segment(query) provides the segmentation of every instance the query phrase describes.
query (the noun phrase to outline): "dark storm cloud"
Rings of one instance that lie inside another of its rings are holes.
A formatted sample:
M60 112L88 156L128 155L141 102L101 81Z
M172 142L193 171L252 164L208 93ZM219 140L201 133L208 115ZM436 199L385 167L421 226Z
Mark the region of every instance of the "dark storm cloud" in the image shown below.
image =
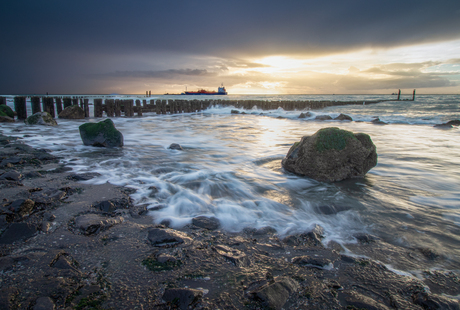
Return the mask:
M244 0L231 1L197 0L192 1L148 0L90 0L71 1L53 0L42 1L30 0L1 1L0 10L2 17L0 32L0 93L16 92L41 89L49 84L70 85L75 89L83 89L87 83L81 80L87 74L103 73L119 71L162 71L145 65L145 69L138 63L135 68L129 68L130 59L139 55L147 57L156 53L173 53L230 59L228 63L222 62L221 71L230 66L252 68L262 65L236 60L248 57L259 57L279 54L288 55L316 55L354 50L365 47L391 47L426 42L454 39L460 37L460 1L445 1L420 0L396 1L343 0L307 1L256 1ZM166 68L178 68L171 63L165 64Z
M206 70L193 69L169 69L171 70L155 71L118 71L110 73L105 74L93 75L93 77L97 77L104 78L108 77L117 78L152 78L171 79L176 78L182 76L196 77L203 76L216 76L216 73L210 72Z

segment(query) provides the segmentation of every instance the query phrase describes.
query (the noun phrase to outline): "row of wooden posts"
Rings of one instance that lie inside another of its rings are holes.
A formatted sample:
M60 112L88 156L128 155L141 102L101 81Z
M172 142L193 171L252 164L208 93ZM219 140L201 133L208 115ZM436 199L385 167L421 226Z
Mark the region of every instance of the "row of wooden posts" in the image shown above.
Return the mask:
M217 105L226 107L231 106L236 108L251 109L255 106L259 109L266 110L271 110L281 108L288 111L312 109L321 109L329 106L350 105L363 104L363 101L276 101L254 100L224 100L220 99L216 100L171 100L152 99L148 101L145 99L141 100L125 99L94 99L94 117L102 117L104 111L108 117L120 117L124 112L124 116L131 117L135 115L141 116L146 112L156 112L156 114L169 114L199 112L213 106ZM30 98L32 114L43 111L47 112L54 118L57 116L66 108L73 105L79 105L85 112L85 117L90 117L89 103L89 99L85 98L55 97L34 97ZM27 119L26 96L16 96L14 99L14 110L16 111L18 119ZM6 104L6 97L0 97L0 104ZM365 104L370 104L384 101L385 100L373 101L366 101Z

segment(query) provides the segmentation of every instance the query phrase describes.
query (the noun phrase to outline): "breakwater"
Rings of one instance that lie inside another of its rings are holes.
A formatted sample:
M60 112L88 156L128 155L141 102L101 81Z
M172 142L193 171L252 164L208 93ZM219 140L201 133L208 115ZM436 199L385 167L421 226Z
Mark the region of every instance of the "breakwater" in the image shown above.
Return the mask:
M32 114L43 111L47 112L55 118L66 108L72 105L79 105L85 112L85 117L102 117L104 113L109 117L115 117L126 116L124 117L140 116L148 112L154 112L157 114L170 114L199 112L213 106L242 108L248 110L256 107L262 110L271 110L281 108L287 111L321 109L332 106L374 104L389 100L353 101L330 101L326 100L316 101L312 100L294 101L245 100L199 99L188 100L170 99L142 99L107 99L97 98L91 100L87 98L57 97L50 96L46 97L34 97L16 96L14 99L14 109L18 119L27 119L27 103L31 105ZM6 104L6 97L0 97L0 104ZM93 115L90 115L89 105L94 105Z

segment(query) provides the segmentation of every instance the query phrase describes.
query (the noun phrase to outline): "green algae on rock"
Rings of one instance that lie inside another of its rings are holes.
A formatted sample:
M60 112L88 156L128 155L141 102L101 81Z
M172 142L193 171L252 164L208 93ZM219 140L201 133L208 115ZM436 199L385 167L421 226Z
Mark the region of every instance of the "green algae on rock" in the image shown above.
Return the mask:
M27 125L41 125L54 126L58 125L57 123L51 115L47 112L38 112L29 117L23 122Z
M14 113L12 109L8 106L4 104L1 104L0 107L0 116L7 116L11 118L14 118Z
M116 129L112 120L107 119L97 123L88 123L82 124L79 128L80 134L84 145L94 146L101 147L123 147L123 136L121 132Z
M376 148L368 134L361 133L355 134L351 132L334 127L321 129L311 136L304 136L300 142L296 142L290 149L287 155L282 161L282 165L285 170L321 181L335 182L350 178L362 177L373 167L377 165L377 157Z

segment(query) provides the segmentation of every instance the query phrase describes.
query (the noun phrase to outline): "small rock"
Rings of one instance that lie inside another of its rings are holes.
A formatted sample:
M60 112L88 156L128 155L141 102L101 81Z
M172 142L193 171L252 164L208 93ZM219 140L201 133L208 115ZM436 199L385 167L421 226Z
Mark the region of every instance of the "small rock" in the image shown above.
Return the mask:
M115 211L118 208L110 201L103 201L98 204L94 206L95 208L100 210L104 212L110 213Z
M312 113L308 112L304 113L301 113L298 118L303 118L312 117L313 115Z
M191 306L192 306L201 300L203 293L201 290L192 289L188 288L173 288L171 289L166 289L162 297L162 299L173 306L173 305L183 310L187 310Z
M0 115L0 123L13 123L15 122L14 118L13 118L6 116Z
M37 171L30 171L32 172L25 173L24 176L27 179L31 179L36 178L43 177L43 175Z
M181 147L182 146L176 143L172 143L168 148L169 149L177 150L181 150L182 152L183 148Z
M176 258L170 255L165 254L161 254L157 257L157 261L160 263L164 263L162 264L169 262L176 262L177 260Z
M51 115L47 112L38 112L27 118L24 122L27 125L40 125L53 126L57 126L58 124L57 123Z
M15 181L19 181L23 176L22 174L16 171L8 171L0 176L0 180L6 180Z
M311 257L306 255L304 256L295 257L292 259L292 263L295 264L320 269L324 269L328 268L331 264L331 262L329 259L317 257Z
M439 256L440 255L433 250L428 248L420 248L418 249L427 259L432 260L434 260L438 258Z
M371 123L379 125L386 125L387 123L380 120L379 117L376 117L375 119L371 121Z
M272 235L277 233L276 229L273 228L269 226L265 226L265 227L260 228L254 231L253 235L256 236L268 235Z
M73 174L70 175L66 178L70 180L80 181L84 181L92 179L101 175L101 174L94 172L89 172L91 173Z
M185 233L177 231L170 229L154 228L148 231L148 239L152 245L157 247L168 246L176 246L185 242L191 240Z
M442 124L437 124L432 127L434 127L444 129L449 129L454 127L450 124L444 123Z
M124 219L120 216L111 218L106 218L96 214L87 214L79 216L75 219L75 227L80 230L83 234L87 235L91 235L107 229L117 224L122 223Z
M334 119L334 120L347 121L353 121L353 120L350 116L343 114L341 114L335 118Z
M237 110L231 110L231 114L239 114L241 113Z
M351 209L351 207L343 206L337 206L333 205L329 206L325 205L326 206L319 206L314 208L316 212L326 215L332 215L336 214L340 212L346 211Z
M210 230L214 230L218 229L220 225L220 221L216 218L214 217L210 217L200 216L192 219L192 224L197 227Z
M319 115L317 116L316 116L315 120L319 120L321 121L328 120L332 120L332 117L328 115Z
M58 117L64 119L84 119L85 117L85 113L83 109L77 105L73 105L66 108L60 113L59 113Z
M53 310L55 309L55 305L53 300L49 297L41 297L36 300L36 303L33 309L34 310Z
M390 308L381 303L380 303L376 301L370 297L366 296L354 291L348 291L341 293L344 295L346 303L347 303L347 308L350 307L354 307L354 309L380 310L389 310Z
M450 120L452 121L448 121L446 124L454 126L460 126L460 120Z
M12 204L7 208L11 211L17 214L22 217L23 217L30 214L34 208L35 202L29 199L25 200L24 199L20 199L12 202Z
M290 278L286 277L287 278L277 278L274 283L269 284L262 287L253 292L251 292L252 298L263 303L266 308L273 309L282 309L282 308L292 293L296 292L299 287L298 283L294 280Z
M17 241L23 240L27 239L31 237L35 234L37 230L36 226L32 225L33 224L23 223L24 222L18 223L15 222L10 224L10 225L3 233L0 237L0 244L11 244Z
M247 267L251 265L251 262L249 258L246 254L241 251L229 247L224 245L218 245L213 248L213 249L236 267Z

